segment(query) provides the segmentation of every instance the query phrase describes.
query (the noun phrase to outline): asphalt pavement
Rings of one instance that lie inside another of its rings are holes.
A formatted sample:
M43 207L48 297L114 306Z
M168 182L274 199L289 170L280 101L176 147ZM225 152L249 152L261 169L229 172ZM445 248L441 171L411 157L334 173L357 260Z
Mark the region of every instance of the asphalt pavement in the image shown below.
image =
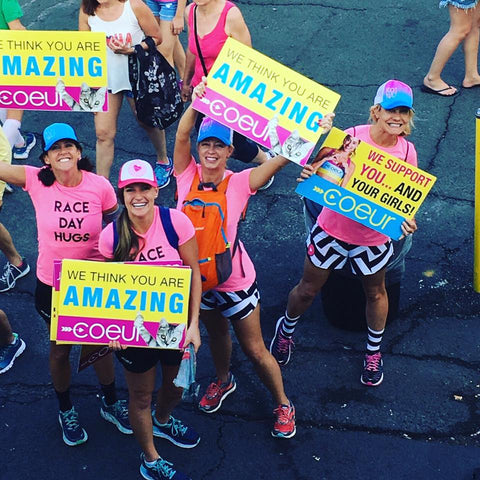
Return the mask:
M479 295L473 291L473 247L475 113L479 104L480 89L462 90L453 98L444 98L419 92L438 42L448 27L448 11L437 9L437 0L364 0L360 3L349 0L271 1L247 0L236 2L244 13L257 49L342 94L334 124L341 129L366 122L376 87L391 77L411 84L415 94L416 126L411 138L417 149L420 167L439 177L417 217L418 224L402 284L399 317L388 324L383 343L386 379L379 388L367 388L359 383L366 334L335 328L326 318L318 298L297 329L295 352L291 363L283 369L286 392L297 408L297 436L287 441L270 437L273 403L235 341L232 368L239 386L217 414L203 415L191 404L181 404L175 413L202 434L200 445L189 451L156 439L160 454L196 480L217 479L314 480L379 479L468 480L480 463ZM11 370L0 376L0 479L137 479L140 450L133 437L123 435L100 417L95 374L89 369L73 377L72 395L90 438L86 444L72 449L63 444L57 419L57 405L48 372L48 338L45 326L33 307L34 271L7 293L0 294L0 305L28 346ZM298 166L290 165L278 174L272 187L251 199L246 222L242 226L242 238L255 264L262 298L262 324L265 341L270 342L276 320L285 308L287 294L300 277L304 255L304 227L300 200L294 192ZM28 195L19 188L6 198L0 217L11 233L18 249L34 266L37 253L35 217ZM24 23L29 29L73 30L77 27L78 1L21 0L25 12ZM124 160L141 157L154 162L154 151L125 104L120 117L113 180ZM23 127L39 138L44 127L57 120L73 124L90 158L95 158L95 138L91 114L26 112ZM204 389L214 372L205 334L198 361L198 380ZM463 79L463 54L459 48L444 70L444 78L458 87ZM174 182L160 194L162 203L173 206ZM128 397L122 370L117 364L120 396ZM36 146L27 162L39 166L40 146ZM169 153L173 150L175 127L167 130ZM232 162L232 169L244 168L240 163Z

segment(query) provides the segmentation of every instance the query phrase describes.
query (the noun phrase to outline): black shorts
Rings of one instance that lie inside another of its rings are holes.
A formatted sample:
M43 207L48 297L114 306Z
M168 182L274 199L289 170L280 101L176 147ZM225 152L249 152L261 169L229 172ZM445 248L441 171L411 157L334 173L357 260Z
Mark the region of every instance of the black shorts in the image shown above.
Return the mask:
M51 320L51 314L52 292L52 287L42 282L37 278L37 281L35 293L35 307L37 311L47 324L49 327Z
M127 371L134 373L143 373L149 370L159 362L162 364L169 366L179 366L183 355L183 352L179 350L174 350L150 348L127 347L127 349L115 352L117 358Z

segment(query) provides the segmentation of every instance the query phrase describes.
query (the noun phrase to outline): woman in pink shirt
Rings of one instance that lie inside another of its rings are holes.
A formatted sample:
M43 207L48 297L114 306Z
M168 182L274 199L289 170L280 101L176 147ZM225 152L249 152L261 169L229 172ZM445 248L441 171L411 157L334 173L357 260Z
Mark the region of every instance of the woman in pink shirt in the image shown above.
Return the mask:
M185 214L177 210L163 208L161 212L154 202L158 195L158 188L153 170L149 163L138 159L124 163L120 170L118 186L118 197L125 208L116 222L108 225L100 235L99 250L110 261L158 261L181 262L192 269L192 275L189 311L189 325L185 335L184 346L192 343L197 351L201 343L198 320L201 290L201 282L198 263L198 252L193 225ZM140 472L145 479L170 478L185 480L189 478L174 469L173 465L160 457L154 445L153 436L164 438L183 448L194 448L200 440L198 433L170 414L181 399L182 390L172 383L177 374L182 357L182 351L154 348L123 347L120 351L119 346L115 344L117 357L123 365L129 391L129 416L135 436L142 449ZM155 413L151 413L151 401L156 379L156 365L159 361L162 369L162 385L158 392ZM114 230L119 241L114 242Z
M251 47L251 36L240 10L235 4L227 0L196 0L184 10L188 26L188 47L186 51L186 59L182 90L182 97L184 101L190 100L192 88L199 84L204 76L209 72L228 37L233 38ZM251 162L262 163L275 155L271 151L267 153L260 149L256 144L237 132L233 133L233 143L234 149L232 157L247 163ZM274 178L270 177L268 184L264 185L261 189L269 188ZM202 118L200 115L197 124L197 129Z
M368 338L361 383L368 386L378 386L383 380L383 363L380 347L388 312L388 299L385 287L385 275L387 264L393 253L392 241L389 237L365 226L327 208L323 208L311 230L307 240L307 252L302 280L290 291L286 312L277 322L275 334L270 346L270 350L281 366L289 362L293 346L293 334L299 318L308 308L327 280L332 270L349 265L353 274L359 277L362 283L366 299L366 313L368 332ZM379 87L370 111L371 125L362 125L345 130L350 136L374 146L415 166L417 165L417 156L413 144L404 138L410 133L413 122L413 94L411 88L404 83L396 80L389 80ZM401 226L404 236L411 235L417 228L415 220L406 219ZM313 165L306 165L300 177L307 178L315 172Z
M105 178L92 173L93 168L88 159L82 156L82 148L72 127L63 123L53 123L43 131L43 151L40 157L45 166L41 168L0 163L0 179L24 188L30 196L35 209L38 235L37 285L35 295L35 307L50 328L51 300L53 280L53 259L103 260L98 250L98 240L102 227L102 220L111 221L118 209L116 196L112 186ZM54 388L59 402L59 418L64 442L70 446L78 445L88 440L87 432L81 427L78 415L70 399L71 370L69 356L72 345L59 345L50 341L50 371ZM131 434L126 402L116 399L112 355L94 363L94 367L101 385L102 393L100 414L103 418L115 424L122 433Z
M241 348L253 364L260 379L269 390L277 406L274 411L276 418L272 432L273 436L287 438L295 436L295 408L285 394L282 377L278 364L266 348L262 336L260 321L259 293L257 288L255 269L242 243L238 242L232 261L232 273L225 282L203 293L201 305L201 318L208 331L210 348L216 369L216 380L209 385L198 406L204 413L213 413L219 409L224 399L236 389L235 379L230 370L232 346L229 330L229 319L232 324ZM198 165L191 153L190 135L198 114L189 106L178 125L174 154L174 173L177 179L178 197L177 209L182 209L184 200L190 190L197 173L205 189L216 187L226 177L230 176L226 192L227 216L227 239L233 245L236 239L238 223L250 197L289 161L280 155L259 166L235 174L226 169L226 162L233 150L231 130L207 117L203 120L198 133L197 150L200 161ZM193 96L203 95L204 87L202 82L194 90Z

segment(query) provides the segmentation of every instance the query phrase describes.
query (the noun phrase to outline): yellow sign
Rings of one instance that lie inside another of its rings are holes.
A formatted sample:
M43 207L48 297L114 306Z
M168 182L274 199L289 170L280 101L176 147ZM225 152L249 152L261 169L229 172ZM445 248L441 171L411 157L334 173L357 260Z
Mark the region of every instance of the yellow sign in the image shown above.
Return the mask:
M106 63L106 45L105 34L100 32L7 30L1 30L0 35L0 108L20 108L28 110L50 110L107 111L106 98L107 74Z
M197 110L268 148L301 165L306 163L321 133L318 122L325 114L333 112L340 98L339 94L327 88L232 38L228 38L208 75L207 91L205 97L194 100L193 107Z
M317 169L316 174L297 186L296 192L345 216L397 240L402 234L401 225L405 218L412 219L436 181L436 177L426 172L367 143L354 138L339 129L332 128L317 156L321 158L312 164Z
M107 344L113 340L118 340L121 344L144 347L171 348L182 348L188 317L191 272L190 268L137 264L129 264L72 260L62 260L59 288L52 301L51 339L58 343Z

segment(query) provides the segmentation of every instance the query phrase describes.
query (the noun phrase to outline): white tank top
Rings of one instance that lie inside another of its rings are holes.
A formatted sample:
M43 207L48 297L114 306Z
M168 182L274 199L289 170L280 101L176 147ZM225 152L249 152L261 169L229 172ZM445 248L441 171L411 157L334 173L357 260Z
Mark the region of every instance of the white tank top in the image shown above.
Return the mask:
M146 37L141 28L128 0L124 4L122 15L117 20L111 21L105 21L99 18L97 15L89 16L88 21L91 31L96 32L105 32L107 44L107 66L108 88L112 93L117 93L124 90L131 90L128 69L128 55L116 54L108 47L111 38L116 38L120 41L126 41L130 42L132 46L140 43Z

